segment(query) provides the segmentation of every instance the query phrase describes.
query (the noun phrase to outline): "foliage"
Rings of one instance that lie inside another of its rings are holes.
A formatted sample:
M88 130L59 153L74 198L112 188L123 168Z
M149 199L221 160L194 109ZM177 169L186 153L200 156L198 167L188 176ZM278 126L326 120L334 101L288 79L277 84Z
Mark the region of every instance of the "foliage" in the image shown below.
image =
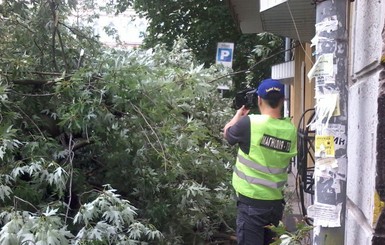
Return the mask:
M270 77L271 66L275 64L279 63L283 61L283 52L282 48L283 44L283 40L281 38L274 35L270 33L260 33L255 36L257 41L254 47L250 52L248 56L248 63L251 68L249 70L255 72L249 72L246 77L246 79L249 83L249 85L254 86L267 77Z
M136 215L134 207L130 205L128 201L120 198L108 185L106 187L93 202L84 204L74 218L74 223L84 223L84 225L75 237L68 229L64 221L59 215L59 208L53 209L47 206L46 211L42 213L35 213L23 211L2 212L0 216L4 225L0 232L0 240L1 244L28 244L33 241L36 244L55 244L59 245L72 244L95 244L96 241L100 244L137 244L137 241L145 237L145 240L152 240L163 237L159 231L151 227L147 227L135 220L134 215Z
M310 244L311 238L311 231L313 230L313 226L310 226L306 224L307 223L303 221L296 223L296 231L292 232L287 231L285 227L281 221L277 227L273 226L269 226L270 229L275 232L278 239L273 242L272 245L293 245Z
M161 233L153 227L145 227L142 223L135 220L136 208L130 205L128 201L120 198L111 187L107 185L105 190L99 194L97 198L90 203L84 204L74 218L74 223L84 223L85 226L79 231L75 239L75 244L82 244L89 243L89 241L107 241L107 244L136 244L138 240L153 240L162 237Z
M73 24L66 16L78 7L73 1L45 0L26 2L9 0L0 5L0 31L4 41L0 43L0 153L0 202L2 206L0 240L4 244L19 244L29 242L37 244L116 244L147 243L182 244L188 241L199 241L215 239L216 234L232 231L234 217L232 193L229 183L234 152L222 141L221 129L232 113L229 101L220 97L216 89L228 71L221 67L211 66L206 68L198 63L183 39L175 43L171 50L160 44L148 50L111 50L102 46L90 28Z

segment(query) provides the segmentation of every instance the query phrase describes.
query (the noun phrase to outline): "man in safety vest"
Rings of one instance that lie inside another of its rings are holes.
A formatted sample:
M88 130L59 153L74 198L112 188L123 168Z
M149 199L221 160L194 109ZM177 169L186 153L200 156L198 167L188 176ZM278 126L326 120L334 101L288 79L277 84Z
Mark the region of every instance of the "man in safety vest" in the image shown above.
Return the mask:
M277 80L267 79L262 81L256 91L258 98L258 105L261 115L248 115L249 109L242 106L231 120L224 126L224 136L231 145L239 144L238 154L233 174L232 183L237 195L237 238L238 244L247 245L259 245L271 243L274 235L272 231L264 227L272 224L277 226L282 218L284 206L283 195L283 188L287 181L287 171L291 158L295 156L297 152L296 137L297 139L296 129L289 118L282 118L281 114L284 98L284 85Z

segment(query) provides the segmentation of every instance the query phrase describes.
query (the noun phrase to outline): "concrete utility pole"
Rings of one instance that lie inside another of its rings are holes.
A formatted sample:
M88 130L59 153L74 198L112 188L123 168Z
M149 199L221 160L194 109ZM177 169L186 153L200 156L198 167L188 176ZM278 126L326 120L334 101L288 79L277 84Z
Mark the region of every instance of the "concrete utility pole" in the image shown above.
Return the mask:
M347 147L347 104L348 100L347 63L348 44L347 15L348 0L327 0L325 1L314 1L316 5L316 34L313 42L316 46L316 53L317 61L314 65L313 74L308 76L314 77L316 82L316 113L313 125L316 131L315 148L315 201L309 210L313 215L315 228L313 244L318 245L344 245L345 223L346 199Z

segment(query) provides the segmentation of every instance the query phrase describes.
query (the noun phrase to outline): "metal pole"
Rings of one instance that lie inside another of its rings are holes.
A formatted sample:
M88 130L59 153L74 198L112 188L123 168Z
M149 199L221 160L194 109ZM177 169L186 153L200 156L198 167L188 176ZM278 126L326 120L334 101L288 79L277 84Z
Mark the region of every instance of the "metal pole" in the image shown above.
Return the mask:
M313 241L315 245L343 245L345 232L346 191L347 155L347 103L348 99L347 66L348 41L347 28L347 0L327 0L316 2L316 51L317 61L314 66L319 68L314 73L316 84L316 113L314 126L316 131L315 151L316 157L314 177L315 177L315 199L312 211L315 225ZM336 107L332 106L335 101Z

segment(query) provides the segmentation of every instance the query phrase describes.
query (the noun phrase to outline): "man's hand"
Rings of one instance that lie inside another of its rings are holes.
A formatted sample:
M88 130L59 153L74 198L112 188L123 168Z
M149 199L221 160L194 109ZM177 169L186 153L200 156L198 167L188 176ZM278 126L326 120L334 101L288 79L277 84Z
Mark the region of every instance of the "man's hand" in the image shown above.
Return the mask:
M232 119L225 125L224 130L224 135L226 138L226 133L228 128L232 126L237 122L244 116L248 115L248 114L250 111L250 109L247 109L244 105L239 109L238 109L236 113Z
M236 117L238 113L238 117L242 117L243 116L248 115L248 114L250 111L250 109L247 109L244 105L239 109L237 110L236 115Z

